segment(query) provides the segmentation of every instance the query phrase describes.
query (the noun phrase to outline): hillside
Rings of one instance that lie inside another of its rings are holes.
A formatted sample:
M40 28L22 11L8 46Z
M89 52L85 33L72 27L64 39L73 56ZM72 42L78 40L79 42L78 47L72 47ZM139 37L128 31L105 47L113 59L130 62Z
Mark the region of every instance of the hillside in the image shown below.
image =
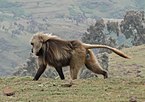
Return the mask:
M145 58L144 60L145 52L144 54L145 46L145 45L140 45L142 46L136 46L129 48L123 49L125 50L122 50L132 58L128 60L128 59L126 60L122 58L118 57L114 54L111 54L109 61L109 71L112 77L123 77L121 78L128 77L132 77L130 78L139 77L145 77L145 64L144 62Z
M4 0L0 0L0 22L1 20L0 29L0 57L3 59L0 59L0 76L7 75L11 75L11 74L14 70L15 67L25 62L25 61L29 56L30 50L30 46L29 41L31 36L36 32L40 31L47 32L51 32L56 34L65 39L81 39L82 34L85 32L89 25L94 23L94 19L103 18L109 18L122 19L126 11L131 10L145 10L144 5L145 5L145 1L143 0L123 0L119 1L113 0L92 0L94 1L86 0L62 0L58 2L57 0Z
M109 58L110 58L110 65L109 70L110 76L109 78L104 80L101 76L98 78L80 79L73 81L73 83L71 87L63 87L65 86L61 86L68 81L62 81L59 79L53 80L55 79L43 78L41 77L39 81L32 81L32 77L10 77L0 78L0 101L3 102L34 102L38 101L45 102L49 101L50 102L89 102L87 101L94 102L144 102L145 100L145 65L144 61L145 61L144 53L145 45L141 45L143 46L134 47L122 50L133 58L126 60L114 54L111 54ZM3 91L5 87L11 87L14 91L15 95L11 96L7 96L3 95Z

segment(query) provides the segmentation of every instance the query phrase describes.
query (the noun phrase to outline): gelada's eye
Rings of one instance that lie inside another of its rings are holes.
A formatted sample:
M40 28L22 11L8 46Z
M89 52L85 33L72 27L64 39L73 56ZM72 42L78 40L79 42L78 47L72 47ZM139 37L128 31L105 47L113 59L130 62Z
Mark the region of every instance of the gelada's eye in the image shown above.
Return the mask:
M34 45L34 43L31 43L31 45Z

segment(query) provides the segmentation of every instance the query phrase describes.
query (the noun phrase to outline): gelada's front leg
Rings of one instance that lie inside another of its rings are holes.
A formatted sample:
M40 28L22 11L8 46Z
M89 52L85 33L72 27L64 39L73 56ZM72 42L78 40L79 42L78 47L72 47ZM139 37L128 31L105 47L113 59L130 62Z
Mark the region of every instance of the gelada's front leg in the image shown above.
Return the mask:
M62 67L55 67L55 68L59 75L62 81L63 80L65 79L62 69Z
M45 70L46 69L46 65L39 65L39 68L33 80L38 80L39 78Z

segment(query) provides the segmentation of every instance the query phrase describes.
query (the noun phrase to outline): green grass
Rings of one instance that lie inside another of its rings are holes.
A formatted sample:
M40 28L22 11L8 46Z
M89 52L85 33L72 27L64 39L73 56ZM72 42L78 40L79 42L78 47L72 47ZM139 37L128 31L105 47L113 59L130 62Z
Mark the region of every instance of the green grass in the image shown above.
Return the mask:
M130 100L130 97L136 97L138 102L142 102L145 101L145 96L144 98L145 92L145 79L143 78L110 78L106 80L99 78L92 78L84 80L75 80L73 83L75 84L71 87L62 87L61 84L65 82L64 81L58 80L54 80L46 78L42 78L38 81L32 81L32 77L26 77L20 78L16 77L13 77L9 78L1 78L0 81L0 87L1 91L0 96L1 102L40 102L38 101L45 102L90 102L88 101L95 102L126 102ZM15 95L13 96L4 96L2 92L5 86L11 86L15 91Z

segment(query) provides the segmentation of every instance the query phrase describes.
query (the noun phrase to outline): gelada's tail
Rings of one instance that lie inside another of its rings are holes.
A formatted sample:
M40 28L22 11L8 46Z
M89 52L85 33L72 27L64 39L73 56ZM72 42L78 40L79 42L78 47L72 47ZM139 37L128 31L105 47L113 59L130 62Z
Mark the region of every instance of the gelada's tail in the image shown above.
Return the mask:
M117 49L106 45L102 45L92 44L87 44L83 43L83 45L86 49L99 48L106 48L112 51L120 56L124 58L130 59L130 57L129 57L121 51Z

